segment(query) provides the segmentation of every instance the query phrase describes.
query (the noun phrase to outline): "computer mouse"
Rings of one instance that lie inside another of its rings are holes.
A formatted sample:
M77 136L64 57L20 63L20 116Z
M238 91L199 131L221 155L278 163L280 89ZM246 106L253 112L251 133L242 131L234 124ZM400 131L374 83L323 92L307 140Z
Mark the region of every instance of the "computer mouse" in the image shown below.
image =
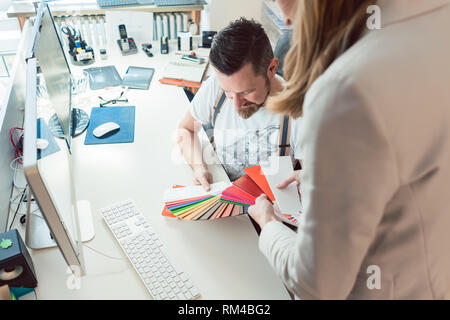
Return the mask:
M112 122L109 122L102 124L97 127L93 130L93 134L98 138L109 136L117 132L120 128L120 126L116 123Z
M44 139L37 138L36 143L37 149L42 150L46 148L47 148L48 144L49 144L48 140Z

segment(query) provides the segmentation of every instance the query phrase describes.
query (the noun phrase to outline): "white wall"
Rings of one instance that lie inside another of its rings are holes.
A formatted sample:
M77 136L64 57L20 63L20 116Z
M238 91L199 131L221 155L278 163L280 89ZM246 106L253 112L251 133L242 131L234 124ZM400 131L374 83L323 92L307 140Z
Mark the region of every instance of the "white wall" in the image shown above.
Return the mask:
M7 10L10 6L12 2L12 0L0 0L0 11L7 11Z
M12 0L0 0L0 19L6 19L7 17L7 11L10 6L12 2Z
M241 17L251 18L260 21L262 4L263 0L208 0L209 5L206 6L201 18L201 26L202 30L212 30L217 31L228 25L231 21Z

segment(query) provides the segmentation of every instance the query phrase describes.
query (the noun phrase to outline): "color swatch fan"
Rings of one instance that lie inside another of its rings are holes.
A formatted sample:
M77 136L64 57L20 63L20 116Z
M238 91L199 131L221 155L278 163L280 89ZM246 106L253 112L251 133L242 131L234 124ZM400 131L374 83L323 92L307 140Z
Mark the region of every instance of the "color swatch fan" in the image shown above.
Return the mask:
M297 190L297 186L293 183L283 190L274 187L289 177L293 171L290 157L274 157L268 162L260 166L249 167L243 170L247 173L232 183L226 182L221 182L210 185L211 190L207 192L200 186L175 186L171 189L166 190L164 198L165 206L162 215L168 217L174 217L185 220L209 220L234 216L248 213L248 207L255 204L256 198L265 193L268 199L273 203L277 205L280 210L277 214L283 221L295 226L299 225L302 208Z
M231 203L242 206L247 207L255 204L255 201L258 196L264 193L264 191L247 175L245 175L233 182L233 184L222 192L220 201L227 203Z
M279 210L276 214L285 222L295 226L299 225L301 218L301 214L302 208L298 193L296 184L292 183L284 189L279 189L275 187L293 174L293 169L291 159L288 155L287 157L272 157L265 163L259 166L255 166L244 169L247 174L233 182L233 184L222 192L220 201L242 206L246 208L254 204L257 197L265 193L267 197L272 203L276 204Z
M187 187L181 186L175 186L171 189L166 190L164 197L165 207L162 215L168 217L174 217L185 220L210 220L214 219L240 215L246 213L246 212L242 206L231 203L220 202L220 196L224 190L228 188L231 184L228 182L220 182L210 185L210 191L206 192L202 186L191 186Z

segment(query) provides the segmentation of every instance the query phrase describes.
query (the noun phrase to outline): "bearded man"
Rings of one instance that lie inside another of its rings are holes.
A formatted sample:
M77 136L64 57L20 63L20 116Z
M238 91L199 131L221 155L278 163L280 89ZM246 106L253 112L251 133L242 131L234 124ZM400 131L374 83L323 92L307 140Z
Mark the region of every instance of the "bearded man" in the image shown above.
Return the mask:
M260 163L273 155L290 155L295 159L301 159L297 141L300 136L300 120L293 120L288 117L269 113L264 106L267 99L283 90L283 79L276 74L280 62L274 56L270 42L262 26L253 20L242 18L231 23L216 35L212 44L209 59L214 72L203 84L193 99L185 116L179 125L179 144L183 155L193 170L195 183L200 184L208 191L212 176L203 158L201 147L196 133L197 129L202 127L213 133L216 152L231 182L245 174L243 169Z

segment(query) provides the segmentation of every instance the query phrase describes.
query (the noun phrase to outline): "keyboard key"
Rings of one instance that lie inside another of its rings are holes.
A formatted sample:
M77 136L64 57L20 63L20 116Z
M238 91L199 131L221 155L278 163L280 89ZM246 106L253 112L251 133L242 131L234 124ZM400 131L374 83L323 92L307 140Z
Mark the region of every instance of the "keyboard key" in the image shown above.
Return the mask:
M179 275L183 282L184 282L188 281L188 277L187 276L184 272Z
M198 296L196 295L200 295L199 294L198 290L194 287L190 289L189 290L193 297Z
M193 284L192 282L188 280L185 284L188 289L189 289L195 286Z
M180 293L177 294L177 298L180 300L185 300L186 298L184 294L180 292Z

